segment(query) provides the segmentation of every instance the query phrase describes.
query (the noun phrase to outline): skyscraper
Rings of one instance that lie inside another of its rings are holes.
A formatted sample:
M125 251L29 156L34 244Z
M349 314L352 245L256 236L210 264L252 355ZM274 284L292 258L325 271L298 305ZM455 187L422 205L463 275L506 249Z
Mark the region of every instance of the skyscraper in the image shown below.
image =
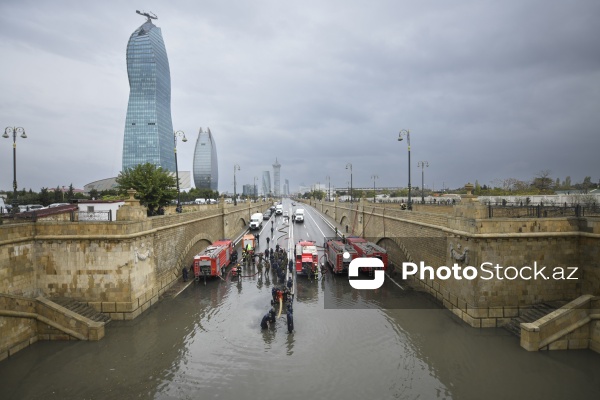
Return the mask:
M262 189L264 197L269 196L272 194L271 188L271 184L270 173L269 171L263 171L262 178Z
M200 128L194 152L193 167L193 172L195 187L201 189L210 189L214 191L218 191L218 166L216 146L213 135L208 127L207 132L203 132L201 127Z
M290 180L286 179L285 180L283 191L283 195L285 196L289 196L290 192L289 191L289 181Z
M130 92L124 133L123 152L123 170L148 162L175 173L174 141L171 114L171 95L170 72L166 51L160 28L156 27L151 21L157 17L150 14L137 11L138 14L146 16L148 20L134 31L129 40L126 51L127 69L130 88Z
M278 163L277 158L275 164L273 164L274 178L274 187L273 189L274 197L279 197L281 196L280 187L280 174L281 164Z

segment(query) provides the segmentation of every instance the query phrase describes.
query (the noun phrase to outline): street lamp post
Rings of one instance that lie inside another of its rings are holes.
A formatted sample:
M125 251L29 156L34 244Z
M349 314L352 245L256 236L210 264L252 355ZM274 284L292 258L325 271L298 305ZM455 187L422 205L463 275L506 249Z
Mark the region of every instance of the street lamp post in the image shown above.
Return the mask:
M238 171L240 170L240 166L238 164L234 164L234 205L237 205L236 185L236 170Z
M331 201L331 189L330 180L330 176L326 176L326 178L328 182L328 190L327 201Z
M350 183L351 182L347 181L347 192L349 195L350 191Z
M352 177L352 165L353 164L349 163L346 165L346 169L350 169L350 189L350 201L352 204L353 200L353 194Z
M409 130L405 129L402 129L399 133L398 141L402 141L403 140L403 136L406 136L407 140L408 150L408 209L410 210L412 209L411 192L411 167L410 154L411 150L410 141L410 134Z
M429 166L428 161L419 161L417 166L422 168L422 183L421 187L422 197L422 202L424 205L424 168Z
M16 140L17 134L20 134L20 137L24 139L27 138L24 128L20 127L7 127L3 135L3 138L9 138L9 134L13 134L13 192L12 207L11 212L14 218L18 208L17 191L16 166Z
M186 143L187 139L183 131L179 130L179 131L174 132L174 149L176 173L177 189L177 203L176 212L181 214L182 210L180 199L180 184L178 174L177 151L177 136L180 136L182 141Z
M374 190L373 199L374 205L376 202L376 194L375 189L376 191L375 184L375 180L380 178L376 175L372 175L371 177L373 180L374 181L373 186Z

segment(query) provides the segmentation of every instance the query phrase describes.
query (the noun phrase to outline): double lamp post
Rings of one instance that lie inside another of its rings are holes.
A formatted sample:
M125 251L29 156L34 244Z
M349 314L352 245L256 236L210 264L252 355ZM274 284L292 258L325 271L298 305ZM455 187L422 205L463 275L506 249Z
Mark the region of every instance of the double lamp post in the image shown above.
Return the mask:
M18 209L17 190L16 167L16 141L17 133L23 139L27 138L24 128L20 127L7 127L2 137L7 139L12 133L13 139L13 190L12 207L11 212L14 217Z

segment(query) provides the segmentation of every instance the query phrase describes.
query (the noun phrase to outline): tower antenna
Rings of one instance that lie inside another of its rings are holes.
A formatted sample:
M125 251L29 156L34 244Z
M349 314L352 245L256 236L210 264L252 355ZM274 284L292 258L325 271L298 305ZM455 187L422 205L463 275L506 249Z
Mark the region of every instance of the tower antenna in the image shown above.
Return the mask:
M157 19L157 15L151 12L145 12L137 10L136 9L136 13L140 15L142 15L148 18L148 22L149 21L152 19Z

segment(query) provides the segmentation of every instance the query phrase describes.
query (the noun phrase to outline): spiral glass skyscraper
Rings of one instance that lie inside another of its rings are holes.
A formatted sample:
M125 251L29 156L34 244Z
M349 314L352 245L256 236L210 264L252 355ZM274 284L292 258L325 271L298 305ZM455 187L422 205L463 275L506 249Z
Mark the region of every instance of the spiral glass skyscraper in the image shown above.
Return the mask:
M124 133L122 170L149 162L169 171L175 172L174 137L171 115L171 93L170 70L166 51L160 28L156 27L151 21L157 17L137 12L147 17L147 21L134 31L129 40L126 51L127 69L130 88L130 92Z

